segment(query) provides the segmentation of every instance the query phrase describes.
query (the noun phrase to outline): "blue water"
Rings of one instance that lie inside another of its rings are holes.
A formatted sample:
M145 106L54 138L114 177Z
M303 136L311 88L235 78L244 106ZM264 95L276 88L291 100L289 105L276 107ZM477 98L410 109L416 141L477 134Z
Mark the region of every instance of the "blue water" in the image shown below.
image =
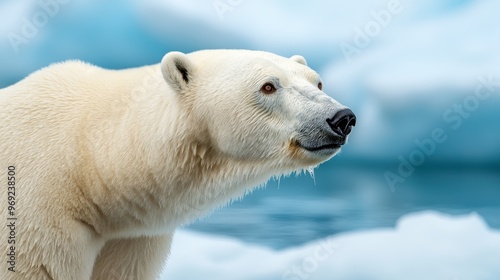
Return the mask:
M476 211L484 218L490 227L500 229L500 168L496 166L463 166L443 167L439 165L420 167L403 184L397 185L393 191L388 185L384 177L384 171L394 171L398 165L350 164L341 164L341 160L334 159L318 167L315 172L315 181L307 174L286 178L268 183L266 188L257 190L243 199L188 227L194 230L212 234L231 236L247 242L260 244L279 249L299 245L309 241L339 233L382 227L394 227L398 219L403 215L412 212L431 209L451 214L464 214Z

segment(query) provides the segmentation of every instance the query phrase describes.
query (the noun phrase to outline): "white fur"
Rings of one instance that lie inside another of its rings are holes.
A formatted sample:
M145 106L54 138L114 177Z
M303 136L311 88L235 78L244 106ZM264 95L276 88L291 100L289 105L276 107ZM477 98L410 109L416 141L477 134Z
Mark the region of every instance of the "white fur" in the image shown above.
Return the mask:
M307 66L304 58L296 56L290 59L263 52L236 50L199 51L187 55L176 52L167 54L159 65L117 71L107 70L76 61L56 64L36 72L18 83L0 91L0 153L1 185L6 186L7 167L13 165L17 171L17 273L2 272L2 279L156 279L168 254L172 235L177 227L205 215L211 210L225 204L275 176L314 166L332 157L334 153L318 154L306 152L294 143L301 123L324 119L320 115L326 111L333 112L344 107L316 88L320 77ZM259 89L267 81L275 82L278 89L275 94L265 95ZM5 205L1 207L2 221L6 221ZM0 259L3 267L6 262L6 254L2 253ZM6 227L2 227L1 236L8 236Z

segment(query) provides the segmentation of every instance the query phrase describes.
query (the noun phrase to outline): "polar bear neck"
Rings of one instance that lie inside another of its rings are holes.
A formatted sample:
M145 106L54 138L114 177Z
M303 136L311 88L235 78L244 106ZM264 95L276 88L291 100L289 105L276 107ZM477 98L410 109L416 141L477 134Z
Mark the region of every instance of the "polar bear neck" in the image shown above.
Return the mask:
M176 202L175 204L165 205L170 220L166 222L174 227L184 224L208 214L211 210L222 206L241 197L246 193L263 184L278 171L271 167L259 162L231 159L219 153L209 144L192 135L193 131L186 130L182 125L186 123L186 117L179 113L175 119L171 119L171 123L177 123L177 130L185 133L162 143L157 143L158 148L156 153L151 152L150 169L157 183L157 188L161 190L159 197L169 197L163 201Z

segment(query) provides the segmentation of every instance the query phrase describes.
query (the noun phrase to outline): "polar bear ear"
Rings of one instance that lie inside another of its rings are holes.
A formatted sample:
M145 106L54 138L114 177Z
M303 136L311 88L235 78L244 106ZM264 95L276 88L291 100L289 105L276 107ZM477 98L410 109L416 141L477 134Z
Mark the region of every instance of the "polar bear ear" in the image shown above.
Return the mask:
M178 52L168 52L163 58L161 62L161 68L162 74L166 82L177 91L182 91L187 89L192 81L193 77L194 67L192 63L188 57L184 53Z
M305 58L303 56L299 55L295 55L289 58L291 59L291 60L301 64L307 66L307 62Z

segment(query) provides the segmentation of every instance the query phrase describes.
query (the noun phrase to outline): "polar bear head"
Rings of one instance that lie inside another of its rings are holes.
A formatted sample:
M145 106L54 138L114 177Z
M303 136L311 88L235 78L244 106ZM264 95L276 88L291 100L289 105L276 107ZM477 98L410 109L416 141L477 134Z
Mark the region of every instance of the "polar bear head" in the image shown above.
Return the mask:
M236 161L250 161L265 166L272 166L283 172L297 170L314 166L334 156L346 142L352 127L356 122L355 115L347 108L323 92L321 78L317 73L307 66L306 60L298 55L288 58L265 52L241 50L208 50L186 54L174 52L167 53L160 64L163 76L178 98L184 120L192 128L190 137L209 146L218 154Z

